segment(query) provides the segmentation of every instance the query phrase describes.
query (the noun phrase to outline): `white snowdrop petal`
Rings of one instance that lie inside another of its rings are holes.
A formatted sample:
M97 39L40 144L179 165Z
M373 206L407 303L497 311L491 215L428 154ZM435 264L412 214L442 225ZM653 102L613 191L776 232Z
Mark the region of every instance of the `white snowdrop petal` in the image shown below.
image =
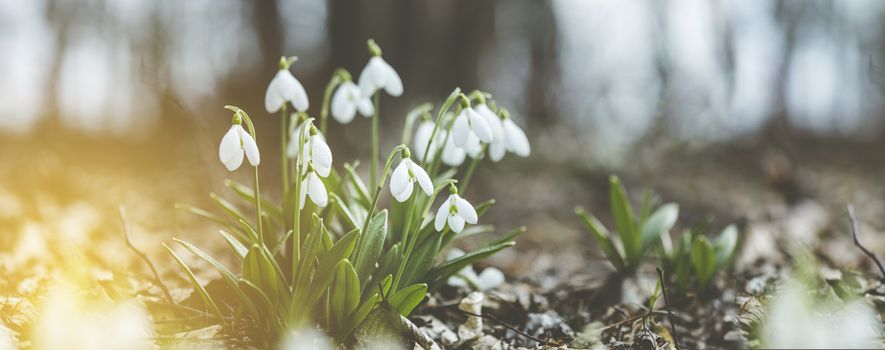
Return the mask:
M467 140L468 134L470 130L470 126L466 110L463 110L456 118L453 126L452 133L452 138L454 142L454 145L460 147L464 145Z
M332 153L327 143L317 134L311 137L311 151L312 163L320 176L327 177L331 171L332 163Z
M497 162L501 160L504 156L506 152L506 140L496 139L489 145L489 153L491 161Z
M448 225L451 230L456 233L460 233L464 228L465 224L465 219L463 218L459 215L449 215L447 221Z
M390 95L396 97L402 95L403 91L403 87L402 82L400 77L393 67L381 58L381 61L384 65L384 90Z
M502 123L500 118L485 104L479 104L475 109L478 114L483 117L490 129L492 136L492 140L493 142L500 139L504 137Z
M393 195L396 200L401 203L404 202L410 198L413 192L414 188L414 187L410 182L403 190L402 192Z
M503 125L506 136L508 150L520 156L525 157L529 156L531 152L530 144L526 135L522 129L509 119L505 119Z
M403 159L397 166L394 170L391 175L390 181L390 185L391 195L396 196L404 191L406 187L412 185L409 178L407 165Z
M478 217L477 213L472 205L466 200L458 196L455 200L455 204L458 210L458 215L464 218L467 223L474 224L478 223Z
M453 142L449 140L443 150L442 157L442 161L446 164L454 167L459 166L463 163L466 158L466 154L464 150L455 146Z
M505 277L502 271L496 268L492 267L488 267L481 272L476 278L475 283L480 291L486 291L497 288L505 282Z
M413 141L413 147L414 152L419 159L423 159L425 151L427 148L430 141L434 124L428 121L424 121L417 127ZM433 153L433 150L430 150L430 153Z
M327 204L328 198L326 190L324 185L320 179L315 172L312 172L307 175L308 183L308 193L311 199L317 206L321 207L325 207Z
M382 58L377 56L371 58L361 73L357 83L361 89L364 96L370 96L383 86L386 72L384 70L384 63Z
M299 202L299 206L302 210L305 206L305 202L308 190L309 183L308 178L304 178L301 183L301 188Z
M428 175L425 170L415 163L410 161L412 170L416 178L419 185L426 195L431 196L433 192L433 185L432 181Z
M436 231L440 232L444 228L449 212L450 203L450 199L446 199L439 208L434 222Z
M341 85L336 91L332 98L330 106L330 111L333 117L340 123L345 124L351 122L355 115L356 109L349 99L350 88L345 85Z
M292 103L296 110L303 112L307 110L309 106L309 103L305 89L299 81L294 77L290 71L286 70L279 70L274 79L278 81L274 87L278 95L283 99Z
M374 112L374 107L373 103L371 99L367 97L363 97L360 89L355 86L354 94L358 96L358 101L357 106L359 113L365 117L371 117Z
M219 148L219 159L230 172L240 167L243 160L244 152L240 142L240 137L235 125L223 136Z
M467 116L469 119L470 128L477 136L482 142L489 143L492 141L492 132L485 119L481 116L474 110L471 108L467 108Z
M272 80L269 85L266 91L265 100L265 108L268 113L275 113L280 110L285 101L282 96L277 93L275 87L276 80Z
M240 127L238 131L240 135L242 142L243 150L245 151L245 155L248 159L249 163L253 166L258 166L260 163L260 156L258 148L256 143L252 136L241 127Z
M479 158L482 154L483 149L479 139L473 132L469 132L468 139L463 147L464 151L472 158L475 159Z

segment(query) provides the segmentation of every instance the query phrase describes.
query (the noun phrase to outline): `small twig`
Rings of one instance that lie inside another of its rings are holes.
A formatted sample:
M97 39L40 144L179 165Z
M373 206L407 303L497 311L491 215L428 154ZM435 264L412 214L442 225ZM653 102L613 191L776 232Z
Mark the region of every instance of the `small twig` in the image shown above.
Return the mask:
M130 238L130 230L131 232L130 224L127 218L125 208L120 204L119 209L120 214L124 227L124 236L127 246L148 265L154 277L155 281L161 289L170 304L176 304L168 288L162 281L154 265L147 255L136 247L132 242Z
M666 283L664 277L664 272L659 266L656 269L658 273L659 279L661 286L662 293L664 297L665 304L672 334L672 338L675 346L677 350L681 349L680 348L678 340L678 335L676 329L676 325L674 317L673 317L669 302L668 292L666 287Z
M858 223L855 215L854 208L852 204L848 204L847 207L850 221L853 240L855 245L861 250L871 259L875 262L879 270L882 275L882 281L885 281L885 268L882 263L877 256L865 247L859 242L858 235Z
M506 328L518 334L519 335L534 341L540 344L548 346L563 346L559 342L546 340L541 339L531 335L503 321L494 316L485 314L477 314L462 310L458 309L463 313L470 316L480 317L494 321L500 324Z

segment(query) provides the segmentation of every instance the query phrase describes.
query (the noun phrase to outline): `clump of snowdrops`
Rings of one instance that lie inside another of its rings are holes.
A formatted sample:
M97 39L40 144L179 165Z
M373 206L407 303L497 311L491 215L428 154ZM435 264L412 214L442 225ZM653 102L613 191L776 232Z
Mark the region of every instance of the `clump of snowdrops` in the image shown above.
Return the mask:
M241 266L229 267L191 243L176 239L175 243L215 267L236 300L224 300L202 286L177 252L166 246L205 303L213 321L222 325L228 334L243 334L261 344L276 344L292 329L318 328L342 344L354 341L353 334L368 318L385 319L381 313L408 315L421 303L427 293L441 286L452 274L513 244L514 238L525 230L519 227L458 258L442 262L437 258L457 238L494 230L489 225L476 225L495 200L473 203L463 196L477 164L486 157L499 162L508 152L528 157L531 148L524 132L511 119L507 110L497 106L489 93L475 91L467 95L457 88L435 109L428 102L405 115L402 143L388 152L382 163L379 152L379 118L397 118L379 113L382 94L398 97L405 91L397 71L383 59L381 48L373 40L368 41L369 60L355 82L348 70L336 69L326 89L318 115L310 112L307 92L290 71L296 58L282 58L265 95L266 118L280 119L281 203L272 202L259 188L259 167L261 160L252 119L245 110L232 106L225 106L232 113L230 130L223 136L219 148L219 159L230 172L241 168L246 159L255 179L250 186L227 179L226 185L246 206L240 206L214 193L210 196L219 206L220 214L185 205L181 207L224 226L220 234ZM358 114L371 119L370 143L371 151L367 183L360 174L358 161L335 166L331 150L335 141L326 139L329 116L341 124L349 124ZM391 198L388 209L379 205L389 192Z

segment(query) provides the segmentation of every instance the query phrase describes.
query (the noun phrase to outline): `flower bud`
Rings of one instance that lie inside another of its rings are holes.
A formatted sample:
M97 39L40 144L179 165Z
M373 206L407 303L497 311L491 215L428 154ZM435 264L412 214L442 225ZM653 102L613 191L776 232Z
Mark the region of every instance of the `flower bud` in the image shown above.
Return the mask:
M382 56L382 51L381 49L374 40L375 39L368 39L367 43L369 55L373 57L379 56Z

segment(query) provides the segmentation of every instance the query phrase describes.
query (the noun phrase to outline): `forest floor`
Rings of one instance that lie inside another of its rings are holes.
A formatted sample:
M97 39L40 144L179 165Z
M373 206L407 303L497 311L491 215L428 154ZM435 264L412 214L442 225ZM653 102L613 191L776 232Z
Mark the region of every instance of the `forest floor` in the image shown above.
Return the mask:
M578 204L602 218L608 218L608 172L574 165L519 162L512 166L492 165L495 177L477 177L473 197L497 199L498 204L483 220L507 229L525 224L530 229L518 239L516 247L502 252L475 268L497 267L507 275L505 283L485 292L482 307L484 336L470 341L458 341L458 329L470 316L458 308L468 290L449 286L429 298L410 319L445 347L487 349L523 347L590 348L602 345L617 348L674 348L676 340L684 348L734 348L760 345L753 328L765 317L766 304L782 279L791 272L798 255L811 253L821 278L834 286L849 278L881 314L885 309L876 265L853 244L846 205L856 206L861 240L870 251L885 254L885 184L885 160L863 144L805 143L800 147L723 146L696 150L675 150L619 174L634 198L650 187L662 200L681 204L676 232L712 216L714 229L736 222L740 230L740 249L733 268L717 277L713 291L702 295L670 291L668 303L658 302L652 311L646 306L657 282L656 261L649 260L632 276L619 276L600 253L572 210ZM174 202L186 202L209 208L207 192L223 190L224 173L208 171L215 151L187 150L181 142L161 151L151 142L100 142L69 135L43 140L7 138L0 147L0 277L0 349L5 335L22 348L45 347L47 328L78 316L93 305L104 309L133 297L146 309L153 324L155 344L162 347L238 347L244 345L196 319L179 319L180 310L203 308L161 245L176 236L198 242L210 253L227 251L206 223L174 209ZM125 212L132 244L152 261L176 306L171 306L148 266L126 242L121 206ZM193 257L196 277L211 286L217 278L215 271ZM68 308L46 307L66 298L81 301ZM461 249L477 243L464 239Z

